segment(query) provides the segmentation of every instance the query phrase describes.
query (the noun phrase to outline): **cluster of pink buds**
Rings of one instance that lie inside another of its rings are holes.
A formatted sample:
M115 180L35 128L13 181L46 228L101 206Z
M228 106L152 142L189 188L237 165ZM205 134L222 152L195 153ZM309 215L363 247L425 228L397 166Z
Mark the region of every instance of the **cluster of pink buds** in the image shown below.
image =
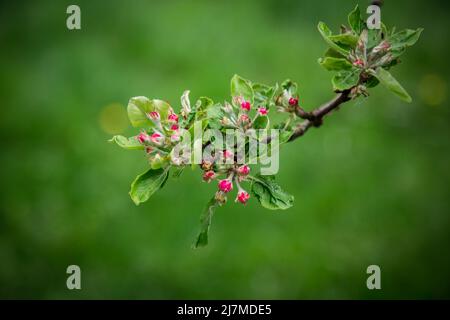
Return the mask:
M248 165L242 165L242 166L235 168L231 174L227 177L218 181L218 190L216 193L216 201L222 204L226 202L227 194L231 192L234 187L233 185L235 182L238 188L238 192L235 201L244 204L246 204L250 197L249 193L241 187L240 182L246 179L250 172L250 169ZM208 183L217 177L218 174L211 170L203 172L203 180Z
M145 151L148 156L151 163L160 162L169 158L167 157L169 148L171 145L176 143L181 140L179 130L180 128L178 122L179 117L170 109L167 119L161 117L161 114L157 111L153 111L146 113L147 117L153 124L151 132L143 131L136 137L139 143L145 146Z
M234 96L232 102L233 100L234 109L232 105L226 102L222 108L224 115L221 120L221 124L225 127L229 127L237 129L241 129L244 131L251 129L255 121L259 117L263 117L267 116L269 111L266 106L258 106L257 108L253 108L251 101L246 100L241 96ZM256 110L254 116L251 116L252 109Z

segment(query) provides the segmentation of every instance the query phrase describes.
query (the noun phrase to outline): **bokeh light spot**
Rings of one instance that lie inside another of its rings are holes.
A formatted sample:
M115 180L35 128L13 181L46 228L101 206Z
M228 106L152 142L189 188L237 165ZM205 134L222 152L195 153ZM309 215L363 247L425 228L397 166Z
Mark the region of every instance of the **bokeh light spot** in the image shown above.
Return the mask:
M437 106L441 104L446 100L447 96L447 84L445 80L441 76L437 74L427 74L421 79L420 84L418 90L420 97L425 104L431 106Z
M122 133L126 129L128 125L128 121L127 114L125 107L121 104L117 103L113 103L102 108L99 116L99 120L100 126L102 130L109 134L118 134Z

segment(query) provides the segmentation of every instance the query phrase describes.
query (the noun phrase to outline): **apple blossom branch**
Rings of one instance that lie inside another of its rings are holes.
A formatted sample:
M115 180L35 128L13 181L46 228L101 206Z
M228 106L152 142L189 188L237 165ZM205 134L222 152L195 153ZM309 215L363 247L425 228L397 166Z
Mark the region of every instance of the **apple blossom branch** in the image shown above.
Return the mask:
M309 128L314 127L320 127L323 122L323 118L334 110L338 110L341 104L352 100L351 95L351 88L343 91L338 94L331 100L310 112L305 111L304 109L297 105L294 111L296 115L305 120L299 124L298 124L288 142L291 142L302 136L307 132ZM383 5L384 0L374 0L370 1L371 5L376 5L380 7ZM360 79L360 83L364 83L366 79Z

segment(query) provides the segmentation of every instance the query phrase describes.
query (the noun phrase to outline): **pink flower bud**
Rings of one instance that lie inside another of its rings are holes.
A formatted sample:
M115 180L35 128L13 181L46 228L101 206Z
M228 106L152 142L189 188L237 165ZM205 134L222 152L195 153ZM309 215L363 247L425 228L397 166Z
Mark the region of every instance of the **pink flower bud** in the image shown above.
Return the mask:
M261 116L266 116L268 114L268 110L266 108L262 107L261 107L259 108L258 109L258 114Z
M160 119L160 115L157 111L153 111L149 113L146 115L150 118L149 119L156 121L159 121Z
M289 100L289 105L293 106L297 106L298 104L298 99L293 97L292 96Z
M178 134L174 134L170 137L171 141L172 142L176 142L180 141L180 136Z
M179 127L177 124L173 124L170 128L170 130L175 131L176 131L180 128Z
M170 115L169 113L168 120L170 122L177 123L178 121L178 117L175 113L171 113Z
M157 132L156 132L152 134L150 138L153 143L157 144L161 144L162 142L162 138L163 138L161 134Z
M242 110L249 111L250 111L251 107L251 106L250 102L246 101L243 101L241 104L241 106Z
M238 172L240 175L244 175L245 176L249 174L250 170L249 166L248 165L244 165L238 168Z
M234 157L233 156L233 153L232 152L228 150L224 150L223 152L222 150L222 155L225 159L230 158Z
M238 201L243 204L246 204L250 197L249 193L243 190L239 191L238 193L235 201L237 202Z
M154 150L152 147L148 146L145 148L146 153L149 154Z
M242 114L239 119L240 119L241 124L242 123L246 123L250 122L250 119L248 115L246 114Z
M145 142L150 142L150 138L148 134L144 132L141 132L138 136L138 141L142 144L147 143Z
M233 188L233 186L232 182L228 179L222 179L224 180L220 180L218 184L219 189L225 193L226 193L230 192Z
M208 171L203 174L203 181L208 182L208 183L212 181L216 176L215 172L213 171Z
M205 160L203 160L201 164L201 168L205 171L211 171L212 167L213 167L213 163L209 161Z
M354 61L353 64L355 66L360 67L364 67L364 62L360 59L358 59Z

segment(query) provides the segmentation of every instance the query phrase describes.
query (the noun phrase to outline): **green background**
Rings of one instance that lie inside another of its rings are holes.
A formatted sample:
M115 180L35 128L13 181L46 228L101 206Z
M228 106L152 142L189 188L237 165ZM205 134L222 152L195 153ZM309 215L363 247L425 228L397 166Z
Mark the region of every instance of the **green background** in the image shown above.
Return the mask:
M1 97L0 120L0 298L168 298L282 298L286 299L313 298L450 298L450 225L449 162L450 158L448 84L449 78L448 1L385 1L381 19L389 26L401 28L426 28L418 44L404 55L402 64L392 70L394 75L412 95L414 102L409 106L378 86L369 98L351 102L327 118L323 127L282 148L278 183L295 196L295 207L282 213L263 210L253 199L246 207L231 202L215 213L208 247L196 251L189 248L197 232L200 212L217 187L201 182L200 170L185 172L179 180L169 180L166 186L145 204L136 207L127 194L132 180L147 167L143 153L123 150L105 142L114 134L134 135L137 131L127 124L125 109L129 97L140 95L168 100L178 109L181 92L190 88L192 100L204 94L219 102L229 98L229 81L234 72L258 82L271 84L289 77L299 83L300 103L308 110L333 97L329 74L316 61L327 47L316 30L317 21L325 21L336 31L356 1L135 1L38 1L1 3L0 17L0 91ZM66 289L66 267L72 263L82 267L82 291ZM81 7L82 30L70 31L66 28L66 6L75 3ZM382 291L369 291L366 287L366 267L372 264L380 265ZM369 3L358 1L364 9Z

